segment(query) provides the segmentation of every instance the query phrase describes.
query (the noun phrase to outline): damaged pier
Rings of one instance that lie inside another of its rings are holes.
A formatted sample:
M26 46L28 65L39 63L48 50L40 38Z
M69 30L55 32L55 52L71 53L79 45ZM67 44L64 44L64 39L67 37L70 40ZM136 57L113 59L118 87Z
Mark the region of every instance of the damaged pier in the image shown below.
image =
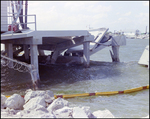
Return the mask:
M18 54L22 51L24 51L24 57L25 61L30 61L31 65L33 65L37 71L37 79L40 79L39 72L39 60L38 56L46 56L47 58L47 62L51 64L55 64L57 59L60 58L64 58L69 59L69 62L77 62L82 64L83 63L85 67L89 67L90 63L90 55L91 55L104 48L110 46L112 46L112 51L114 52L111 52L113 62L114 61L119 61L119 47L120 45L124 45L126 44L125 37L122 35L115 36L111 36L105 33L109 30L105 28L99 28L101 29L91 30L92 31L84 30L78 30L58 31L33 31L28 29L26 30L22 30L21 33L12 33L12 31L9 31L1 34L1 43L5 44L5 50L7 54L8 57L12 59L18 56ZM48 50L51 51L51 55L47 56L44 54L44 50ZM92 35L92 33L96 33L96 35ZM18 48L17 50L17 47L21 47L20 49Z
M1 19L2 19L1 24L1 43L5 45L5 52L6 56L10 59L16 59L19 61L26 62L32 65L36 71L36 77L35 81L40 80L39 69L39 60L40 58L46 60L45 65L48 64L56 64L58 60L60 62L71 63L73 62L83 64L86 68L90 66L90 56L103 49L103 48L111 46L112 48L112 52L110 51L112 57L112 61L119 62L119 47L122 45L126 45L126 40L125 36L121 34L115 35L110 35L108 32L109 28L102 28L87 30L62 30L52 31L54 30L40 31L36 30L36 15L27 15L27 2L26 0L25 7L25 15L23 15L23 1L13 2L14 1L9 2L9 7L12 6L12 11L11 15L7 16L7 5L5 1L2 1L1 14L2 14ZM35 26L35 30L31 30L31 29L27 27L27 24L33 24L33 22ZM29 16L34 16L34 21L32 22L27 22L27 17L31 17ZM47 51L51 51L51 54L49 55L44 54L45 49ZM10 17L14 19L8 24L8 20L9 16ZM23 58L22 60L19 55L22 51L24 52L23 56L21 58ZM14 11L15 6L19 6L17 7L16 8L16 14ZM23 18L25 18L25 22L23 22ZM9 65L13 65L12 61ZM18 19L21 22L17 22Z

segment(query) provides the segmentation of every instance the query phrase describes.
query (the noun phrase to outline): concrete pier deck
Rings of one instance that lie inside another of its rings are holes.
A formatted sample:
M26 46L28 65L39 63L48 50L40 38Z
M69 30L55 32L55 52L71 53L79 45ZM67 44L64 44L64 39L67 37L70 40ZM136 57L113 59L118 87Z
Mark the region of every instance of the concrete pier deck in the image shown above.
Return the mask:
M15 33L11 31L6 32L1 34L1 43L5 44L5 50L7 53L7 55L8 57L13 59L13 45L23 45L24 50L26 59L29 59L29 54L31 63L37 70L37 77L39 80L38 62L38 54L40 54L40 51L44 50L48 50L53 51L53 53L51 63L53 63L54 64L58 56L65 50L72 47L82 44L84 45L84 48L85 52L84 52L86 59L84 64L85 64L87 68L89 65L89 57L88 53L89 49L89 42L93 41L94 40L94 36L90 34L87 30L76 30L50 31L38 31L26 30L22 30L21 33Z
M18 54L15 52L19 52L24 51L24 56L25 60L30 60L31 65L33 65L37 71L37 79L40 79L39 72L39 64L38 57L43 55L44 57L45 55L43 51L44 50L52 51L50 56L51 57L47 56L47 61L54 65L58 57L72 58L74 61L79 61L83 63L85 67L89 67L90 63L90 55L91 55L104 48L110 46L112 46L112 50L111 54L113 61L119 61L119 46L122 45L126 45L126 41L125 36L121 35L117 36L112 36L106 35L108 28L99 28L101 29L92 30L97 34L95 35L91 32L93 31L87 30L67 30L47 31L33 31L29 29L23 30L22 30L18 33L14 33L13 31L9 31L1 34L1 43L6 45L5 46L5 50L9 58L13 59L15 54ZM15 46L18 46L22 48L18 50ZM64 53L63 55L61 54Z

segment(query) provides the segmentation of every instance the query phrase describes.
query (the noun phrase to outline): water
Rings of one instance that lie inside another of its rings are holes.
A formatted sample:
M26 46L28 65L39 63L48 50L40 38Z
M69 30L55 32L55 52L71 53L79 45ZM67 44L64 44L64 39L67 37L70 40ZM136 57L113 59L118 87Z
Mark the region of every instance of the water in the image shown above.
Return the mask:
M91 93L97 91L97 92L114 91L120 91L137 87L149 85L149 72L148 68L137 64L145 48L149 43L149 39L127 39L127 46L120 46L120 63L116 63L112 62L111 57L109 51L111 47L106 48L102 50L91 56L90 68L85 68L81 65L77 65L67 66L63 65L59 66L60 65L54 66L39 66L40 77L41 79L41 84L39 88L41 90L52 90L56 94L64 94L87 93ZM133 93L109 96L103 96L81 97L66 99L70 102L70 107L75 106L90 106L91 111L94 111L108 109L116 117L128 117L133 118L146 117L149 113L149 89ZM7 68L1 67L1 93L5 95L11 95L15 93L23 95L26 89L31 88L31 78L29 73L21 73Z

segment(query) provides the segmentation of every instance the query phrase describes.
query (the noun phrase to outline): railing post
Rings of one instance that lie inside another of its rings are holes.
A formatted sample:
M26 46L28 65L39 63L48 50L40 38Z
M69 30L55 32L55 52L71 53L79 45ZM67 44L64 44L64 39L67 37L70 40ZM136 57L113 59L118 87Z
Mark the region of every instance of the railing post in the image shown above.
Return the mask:
M36 14L35 16L35 32L36 30Z
M34 16L35 18L34 17L35 22L24 23L18 23L22 26L23 24L23 26L27 26L27 24L34 24L35 23L35 32L37 30L36 23L36 15L18 15L21 16ZM11 23L3 24L0 25L7 25L7 29L9 24L11 27L10 32L12 33L9 33L13 35L14 31L13 33L13 27L15 24L15 22ZM6 18L10 17L9 21L10 20L9 22L12 22L13 21L12 18L14 16L0 16L3 17L8 17Z

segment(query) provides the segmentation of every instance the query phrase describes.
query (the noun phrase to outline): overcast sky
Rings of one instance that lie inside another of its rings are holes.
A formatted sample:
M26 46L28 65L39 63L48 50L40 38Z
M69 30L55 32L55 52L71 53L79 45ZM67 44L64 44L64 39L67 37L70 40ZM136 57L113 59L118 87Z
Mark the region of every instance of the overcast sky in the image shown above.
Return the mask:
M114 30L119 31L129 32L133 32L137 29L141 31L141 32L145 32L147 25L147 31L149 31L149 1L28 1L28 14L36 14L37 20L37 30L85 30L91 28L109 27L109 31L115 32L114 31Z

